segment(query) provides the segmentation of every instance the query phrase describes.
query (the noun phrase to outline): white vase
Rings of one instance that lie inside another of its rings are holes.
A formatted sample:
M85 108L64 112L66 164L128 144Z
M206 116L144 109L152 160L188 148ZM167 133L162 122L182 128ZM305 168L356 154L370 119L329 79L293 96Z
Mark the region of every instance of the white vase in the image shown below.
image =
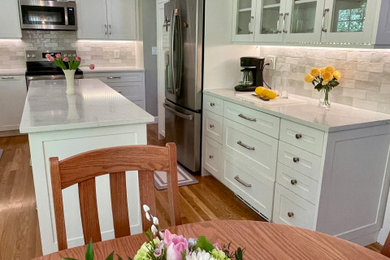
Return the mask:
M74 78L76 70L63 70L64 74L65 74L66 82L66 94L73 94L75 93L74 84Z

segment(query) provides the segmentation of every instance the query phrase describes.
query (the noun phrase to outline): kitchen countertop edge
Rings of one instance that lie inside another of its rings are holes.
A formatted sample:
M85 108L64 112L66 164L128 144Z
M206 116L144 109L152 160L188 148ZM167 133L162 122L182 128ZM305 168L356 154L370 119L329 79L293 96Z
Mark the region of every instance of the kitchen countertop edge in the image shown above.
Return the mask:
M271 115L287 120L301 124L309 127L324 131L329 133L356 129L376 126L390 124L390 115L385 114L378 112L366 110L361 109L344 105L338 104L337 105L348 107L353 110L359 110L366 111L379 114L383 116L387 116L387 118L373 121L356 123L337 126L329 126L322 124L305 120L298 117L293 116L289 115L263 107L257 106L249 101L244 100L237 98L237 99L225 96L218 93L214 93L213 91L222 89L216 89L212 90L204 90L202 94L207 94L233 103ZM309 99L311 98L303 97L305 99ZM294 106L293 104L289 106Z

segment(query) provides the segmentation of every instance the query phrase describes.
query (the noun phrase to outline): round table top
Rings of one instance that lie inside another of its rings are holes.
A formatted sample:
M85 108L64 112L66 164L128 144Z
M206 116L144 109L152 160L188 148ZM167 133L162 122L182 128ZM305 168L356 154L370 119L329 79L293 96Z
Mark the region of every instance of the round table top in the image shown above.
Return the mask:
M240 220L216 220L182 225L169 228L171 232L185 236L187 238L191 237L195 238L204 235L213 243L217 242L221 245L227 244L231 241L231 249L235 250L238 247L245 248L244 259L344 259L389 259L378 253L356 244L334 237L321 233L295 227L264 222ZM126 260L128 256L133 257L142 244L147 240L145 234L139 234L131 236L100 242L94 244L95 259L104 259L113 251ZM60 259L60 257L70 257L78 259L84 259L86 245L61 251L36 259Z

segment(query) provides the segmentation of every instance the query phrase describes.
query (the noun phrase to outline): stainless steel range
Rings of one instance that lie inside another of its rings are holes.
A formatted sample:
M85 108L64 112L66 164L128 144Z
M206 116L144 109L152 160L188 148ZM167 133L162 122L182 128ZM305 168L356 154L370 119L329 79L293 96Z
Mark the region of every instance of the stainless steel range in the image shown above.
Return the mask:
M62 70L55 65L54 62L50 62L45 58L48 53L54 57L56 53L60 53L64 57L76 57L77 55L76 50L65 50L63 51L26 51L26 61L27 59L26 66L27 68L26 73L26 77L27 89L31 81L36 80L50 80L65 79L65 76ZM79 79L83 78L83 72L79 69L77 69L75 75L75 79Z

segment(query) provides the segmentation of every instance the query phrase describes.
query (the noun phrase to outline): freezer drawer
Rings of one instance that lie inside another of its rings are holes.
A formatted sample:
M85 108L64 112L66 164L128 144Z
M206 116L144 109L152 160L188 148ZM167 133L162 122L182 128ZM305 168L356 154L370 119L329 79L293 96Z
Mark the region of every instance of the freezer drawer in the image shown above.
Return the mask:
M168 101L166 101L164 105L165 109L165 125L166 141L176 143L177 149L177 157L179 162L188 169L194 172L200 171L200 158L201 136L201 113L197 113L175 105Z

